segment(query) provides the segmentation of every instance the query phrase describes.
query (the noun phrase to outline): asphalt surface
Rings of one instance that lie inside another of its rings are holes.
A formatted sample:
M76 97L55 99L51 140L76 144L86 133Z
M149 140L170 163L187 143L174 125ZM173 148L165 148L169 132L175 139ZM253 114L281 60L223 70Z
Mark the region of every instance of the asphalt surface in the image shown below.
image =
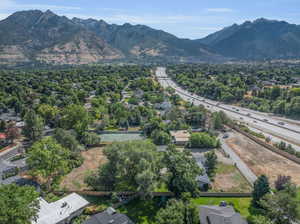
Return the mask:
M192 102L196 105L203 105L208 109L213 112L218 111L224 111L231 119L236 120L242 122L251 127L256 128L262 130L266 133L273 134L276 136L278 136L286 141L300 146L300 126L297 125L298 121L293 122L293 120L287 119L282 125L282 118L277 117L251 110L235 106L229 105L219 102L207 99L196 95L185 90L179 86L167 76L165 67L158 67L156 71L156 76L161 85L166 88L169 87L173 88L177 94L187 101Z

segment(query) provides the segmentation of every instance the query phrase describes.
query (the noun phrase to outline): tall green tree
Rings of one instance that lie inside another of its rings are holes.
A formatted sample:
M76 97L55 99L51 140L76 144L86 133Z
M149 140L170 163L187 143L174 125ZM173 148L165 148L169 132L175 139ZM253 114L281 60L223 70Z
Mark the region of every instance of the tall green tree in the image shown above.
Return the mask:
M104 153L108 160L106 164L100 167L97 175L93 175L87 178L87 183L95 189L97 190L124 191L138 191L144 198L150 196L160 182L161 158L160 154L158 153L154 144L149 141L131 141L127 142L114 143L108 146L104 149Z
M41 178L43 183L45 183L46 191L50 189L52 183L67 172L69 168L68 166L69 161L68 160L70 156L70 150L66 149L59 144L57 142L53 137L46 137L33 144L33 146L29 149L28 154L27 163L31 169L30 173L37 178Z
M291 184L289 184L285 189L275 193L276 194L268 194L263 197L260 201L260 205L264 211L264 214L276 224L292 224L298 222L296 221L300 219L300 201L298 197L297 199L297 189L295 185Z
M215 174L215 173L217 166L217 156L214 151L210 151L212 152L209 152L205 154L205 158L206 160L204 165L206 169L207 173L209 177L213 177Z
M27 187L29 186L21 187L14 184L8 185L0 185L0 223L7 224L31 224L32 220L37 219L37 214L39 207L38 194L33 187Z
M42 136L42 134L44 127L44 120L32 110L31 110L27 112L24 118L25 124L23 131L24 135L29 139L33 141L39 140Z
M269 182L268 178L264 175L262 175L255 181L253 190L252 195L252 205L255 207L259 208L260 206L259 202L265 195L269 193L271 189L270 188Z
M66 107L62 112L63 116L61 120L61 126L65 129L69 130L70 129L74 129L80 137L82 136L87 129L89 124L91 123L91 118L86 110L83 106L74 104L71 104Z
M175 146L173 145L168 147L163 159L163 163L166 165L169 175L168 182L168 186L169 190L173 192L178 196L185 192L189 192L195 196L199 192L198 185L197 180L196 182L196 177L202 174L202 170L199 167L189 151L181 151L177 150Z
M159 210L155 218L156 222L156 223L165 224L171 224L169 223L176 224L198 224L199 222L198 208L196 206L189 202L184 202L181 200L170 199L167 203L166 207Z

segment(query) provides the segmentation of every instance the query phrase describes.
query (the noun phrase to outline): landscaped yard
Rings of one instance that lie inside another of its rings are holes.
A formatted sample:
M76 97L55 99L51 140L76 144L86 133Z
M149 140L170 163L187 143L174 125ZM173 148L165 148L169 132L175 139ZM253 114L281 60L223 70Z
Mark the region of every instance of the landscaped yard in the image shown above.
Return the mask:
M140 200L135 200L126 205L123 206L118 209L121 213L126 214L134 223L143 224L156 224L155 221L155 216L160 207L160 203L161 203L159 198L156 198L152 200L144 200L146 201Z
M118 211L125 214L132 219L135 223L144 224L155 224L155 218L156 214L165 200L157 197L152 200L141 200L137 199L130 202L129 204L121 206ZM233 204L235 209L240 212L243 217L249 216L249 212L248 208L250 208L251 198L227 198L205 197L193 199L192 198L192 202L198 206L203 205L219 205L221 201L225 201L229 204ZM90 203L107 207L110 205L110 201L108 198L94 197L85 197Z
M60 185L61 188L75 191L78 190L82 190L86 188L87 187L85 183L84 184L84 179L92 172L97 170L99 166L105 162L106 160L105 156L103 155L102 148L97 147L81 153L84 159L84 162L80 167L73 170L69 174L64 177Z
M202 197L200 198L192 199L193 203L194 203L197 205L218 205L221 203L219 202L225 201L229 204L233 204L234 208L244 217L250 216L249 215L249 209L251 202L251 198L224 198L206 197Z
M210 191L217 192L251 192L252 188L245 178L242 175L239 171L234 165L222 163L223 162L218 162L216 173L216 176L214 177L214 181L212 185L212 190Z

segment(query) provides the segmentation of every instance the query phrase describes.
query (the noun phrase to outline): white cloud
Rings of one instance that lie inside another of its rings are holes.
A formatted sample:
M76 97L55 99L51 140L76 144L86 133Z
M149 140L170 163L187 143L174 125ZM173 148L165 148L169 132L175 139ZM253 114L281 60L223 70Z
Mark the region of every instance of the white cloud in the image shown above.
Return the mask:
M207 8L206 11L208 12L221 13L225 13L232 12L235 10L228 8Z

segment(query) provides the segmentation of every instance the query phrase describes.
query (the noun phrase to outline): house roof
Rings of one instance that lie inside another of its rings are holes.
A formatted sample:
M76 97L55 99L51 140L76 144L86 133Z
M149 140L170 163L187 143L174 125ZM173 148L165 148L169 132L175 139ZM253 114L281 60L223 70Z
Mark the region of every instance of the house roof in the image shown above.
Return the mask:
M67 219L71 214L85 207L90 203L76 193L73 193L55 202L51 203L49 203L42 198L39 199L40 203L40 208L38 213L38 217L37 221L32 221L32 224L54 224L58 223L63 220Z
M7 137L5 133L0 133L0 139L6 139Z
M103 212L97 214L93 216L89 219L82 224L134 224L126 215L116 212L113 208L109 208Z
M203 164L204 160L204 158L200 157L194 157L194 159L195 159L198 166L200 166L198 167L202 169L202 175L197 176L196 179L197 181L207 184L211 184L211 182L206 172L206 170Z
M186 130L179 130L177 131L170 131L171 136L175 139L176 142L188 141L190 137L190 133Z
M247 224L247 222L243 219L239 213L235 212L235 210L230 206L200 206L200 218L203 217L207 218L208 217L211 223L214 224L225 224L223 223L230 224Z

